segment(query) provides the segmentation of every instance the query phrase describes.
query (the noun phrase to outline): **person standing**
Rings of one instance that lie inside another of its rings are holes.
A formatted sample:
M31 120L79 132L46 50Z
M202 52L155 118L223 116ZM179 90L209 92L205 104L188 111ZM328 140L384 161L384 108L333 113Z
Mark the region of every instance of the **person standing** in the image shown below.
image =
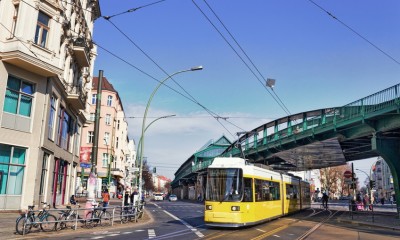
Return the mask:
M103 206L105 208L107 207L109 203L110 197L108 190L109 189L104 189L103 194L102 192ZM104 210L105 212L105 209Z

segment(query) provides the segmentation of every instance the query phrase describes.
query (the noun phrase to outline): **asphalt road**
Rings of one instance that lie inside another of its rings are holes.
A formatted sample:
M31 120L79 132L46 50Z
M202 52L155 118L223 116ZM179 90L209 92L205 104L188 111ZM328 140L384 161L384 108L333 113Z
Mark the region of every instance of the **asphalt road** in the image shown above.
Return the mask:
M326 239L355 240L363 239L367 240L396 239L400 239L400 232L367 226L344 223L339 220L343 212L337 209L331 209L327 210L315 208L311 209L286 217L274 220L266 223L251 227L236 229L210 228L206 227L203 220L204 212L204 205L195 203L182 201L172 202L165 201L150 201L146 206L147 211L152 215L153 221L143 225L137 226L135 223L116 229L109 228L104 230L94 228L93 231L82 233L76 233L71 231L71 233L62 237L58 236L57 239L177 239L181 240L204 239L234 240L245 239L257 240L262 239L279 239L290 240L295 239L299 240L304 239ZM345 205L339 207L345 207Z

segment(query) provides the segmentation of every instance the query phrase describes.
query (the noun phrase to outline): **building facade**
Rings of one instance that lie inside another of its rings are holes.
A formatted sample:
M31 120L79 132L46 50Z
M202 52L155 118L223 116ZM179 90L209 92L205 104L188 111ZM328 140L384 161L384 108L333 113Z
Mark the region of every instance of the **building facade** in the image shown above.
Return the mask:
M37 205L43 201L56 205L65 203L74 191L77 166L79 162L79 149L82 126L86 120L84 114L87 93L90 88L96 49L91 42L94 20L101 15L98 0L80 0L72 1L44 0L40 1L28 0L1 0L0 5L0 169L0 210L9 209L24 209L33 204Z
M127 159L130 155L128 134L128 124L126 120L122 102L117 92L107 78L103 77L101 90L101 103L99 117L99 127L98 158L94 161L96 166L97 176L97 183L96 187L98 198L102 189L108 188L112 196L126 187L125 178L127 174ZM93 77L92 86L90 96L88 103L89 121L83 130L81 148L92 148L94 141L94 127L97 94L97 90L99 86L99 78ZM87 190L87 179L90 172L90 168L81 168L79 165L79 178L83 181L80 187L77 191L79 192Z
M377 202L379 202L383 197L385 200L385 202L390 201L390 199L394 198L395 192L394 193L393 177L390 171L389 167L382 157L378 157L377 161L372 165L371 170L371 176L370 176L373 181L375 181L375 185L373 189L372 188L373 195L373 199Z

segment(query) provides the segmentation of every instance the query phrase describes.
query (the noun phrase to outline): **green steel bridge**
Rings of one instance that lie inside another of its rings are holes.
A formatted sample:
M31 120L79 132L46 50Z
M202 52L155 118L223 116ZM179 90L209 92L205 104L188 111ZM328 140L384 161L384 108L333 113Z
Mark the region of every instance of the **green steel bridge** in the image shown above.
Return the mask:
M220 156L241 156L255 163L262 163L270 166L275 169L300 171L342 165L349 161L360 160L380 156L384 159L390 168L393 177L396 199L400 199L399 183L400 167L400 84L386 89L341 107L326 108L290 115L264 124L250 131L246 132L227 148ZM201 169L197 165L182 167L177 172L174 183L180 179L189 177L206 169L212 162L212 157L202 162ZM400 200L396 202L400 206Z

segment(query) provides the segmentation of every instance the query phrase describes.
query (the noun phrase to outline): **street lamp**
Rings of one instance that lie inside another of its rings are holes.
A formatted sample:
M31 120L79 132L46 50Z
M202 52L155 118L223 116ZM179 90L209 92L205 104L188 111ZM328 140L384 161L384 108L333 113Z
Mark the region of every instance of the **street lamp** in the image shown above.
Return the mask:
M159 117L155 119L147 125L144 131L146 132L147 130L152 124L158 120L162 119L177 116L174 114L172 115L168 115L160 117ZM142 139L143 136L141 136L139 140L137 148L139 149L141 145ZM138 156L140 152L139 150L138 154Z
M151 94L146 107L142 123L141 140L140 150L139 157L140 164L139 173L139 199L143 198L142 197L142 181L143 159L144 139L145 127L146 123L146 119L149 107L152 100L154 96L160 87L169 79L178 74L185 72L201 70L204 68L201 66L196 66L198 67L193 67L189 69L179 71L172 74L168 76L158 84Z

